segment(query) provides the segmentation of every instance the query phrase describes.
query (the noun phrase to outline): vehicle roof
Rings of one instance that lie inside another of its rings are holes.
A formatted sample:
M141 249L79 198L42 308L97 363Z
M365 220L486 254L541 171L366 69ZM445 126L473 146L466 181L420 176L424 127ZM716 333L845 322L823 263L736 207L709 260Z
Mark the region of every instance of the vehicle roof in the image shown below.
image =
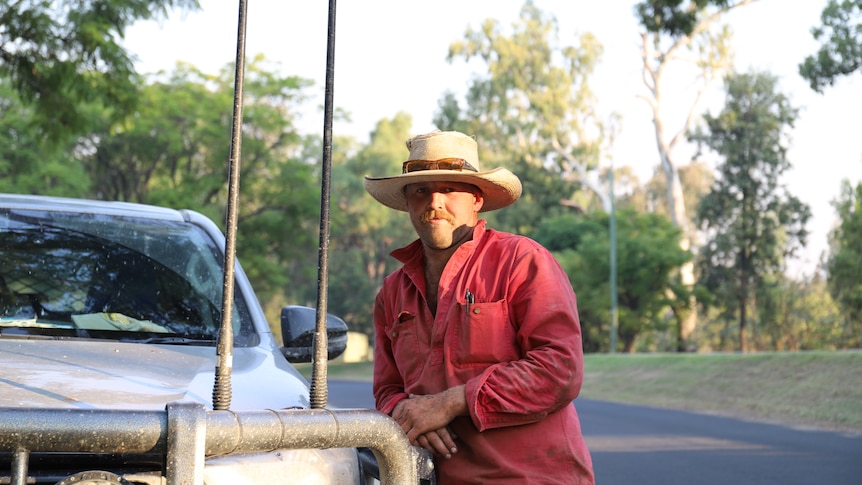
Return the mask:
M10 194L0 193L0 207L19 209L30 209L69 212L130 216L181 221L185 220L181 211L172 209L143 204L126 202L96 200L50 196L19 194Z

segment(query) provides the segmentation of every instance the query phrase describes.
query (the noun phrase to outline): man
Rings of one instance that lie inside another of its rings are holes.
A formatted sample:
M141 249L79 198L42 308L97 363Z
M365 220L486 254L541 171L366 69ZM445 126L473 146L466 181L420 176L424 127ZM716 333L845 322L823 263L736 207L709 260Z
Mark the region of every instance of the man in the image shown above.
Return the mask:
M436 455L438 484L595 484L591 461L572 400L579 394L583 377L583 350L575 296L566 274L547 250L530 239L489 229L478 213L504 208L521 197L521 180L504 168L480 172L476 141L460 132L436 132L408 139L409 156L400 175L391 177L365 177L366 190L377 200L390 208L407 212L420 239L391 254L404 265L386 278L375 302L374 392L377 409L394 417L413 444L431 450Z

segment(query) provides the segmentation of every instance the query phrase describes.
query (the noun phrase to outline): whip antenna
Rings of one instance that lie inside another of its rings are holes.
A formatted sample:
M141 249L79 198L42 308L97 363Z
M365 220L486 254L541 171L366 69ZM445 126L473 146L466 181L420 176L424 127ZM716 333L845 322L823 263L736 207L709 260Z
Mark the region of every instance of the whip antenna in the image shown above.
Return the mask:
M217 360L213 393L213 410L229 410L232 395L231 380L233 353L233 330L231 321L234 292L236 237L241 151L243 87L245 58L247 0L240 0L239 5L237 43L235 69L235 85L231 147L229 165L228 202L226 219L224 276L222 302L222 315L217 348Z
M314 348L312 362L312 378L310 388L311 408L326 408L328 394L327 381L328 337L326 330L328 274L328 259L329 241L331 160L332 140L332 124L334 73L334 65L336 0L330 0L329 5L325 90L323 139L321 182L321 197L319 249L318 287L316 326L314 337Z

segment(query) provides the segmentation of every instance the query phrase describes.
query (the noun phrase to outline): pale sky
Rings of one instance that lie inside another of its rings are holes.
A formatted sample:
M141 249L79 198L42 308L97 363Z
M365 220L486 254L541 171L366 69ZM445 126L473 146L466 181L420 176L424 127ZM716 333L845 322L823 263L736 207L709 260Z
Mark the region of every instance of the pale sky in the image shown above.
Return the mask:
M469 65L445 62L450 42L462 39L467 26L478 28L486 18L494 18L507 26L517 19L523 0L410 2L402 0L368 0L337 3L334 104L351 113L352 123L335 123L334 135L350 135L365 143L377 122L403 111L412 115L414 134L434 130L430 120L445 89L463 93L472 72ZM862 176L862 73L842 79L822 95L813 92L798 74L798 63L818 49L809 29L818 24L826 0L762 0L736 10L723 20L733 28L737 71L754 69L772 72L781 81L778 87L801 110L793 131L789 158L794 168L784 177L789 191L811 206L808 249L790 266L794 273L810 273L827 247L826 235L837 218L830 202L836 197L842 178L857 184ZM638 27L633 12L634 0L534 0L535 6L559 19L561 44L572 44L579 33L592 32L604 46L603 58L590 82L604 117L615 111L622 116L622 127L611 155L616 166L630 165L645 182L658 160L650 109L637 95L645 93L640 70ZM138 59L138 72L148 73L172 69L179 60L212 74L236 59L238 1L201 0L203 11L191 14L173 13L167 22L140 22L127 31L125 45ZM262 54L281 74L314 79L316 96L308 106L323 105L328 16L328 1L248 0L247 58ZM299 120L299 131L308 134L323 133L322 115L313 112ZM723 106L723 86L718 82L707 106L714 114ZM682 112L667 122L675 131L683 122ZM687 162L677 154L678 164Z

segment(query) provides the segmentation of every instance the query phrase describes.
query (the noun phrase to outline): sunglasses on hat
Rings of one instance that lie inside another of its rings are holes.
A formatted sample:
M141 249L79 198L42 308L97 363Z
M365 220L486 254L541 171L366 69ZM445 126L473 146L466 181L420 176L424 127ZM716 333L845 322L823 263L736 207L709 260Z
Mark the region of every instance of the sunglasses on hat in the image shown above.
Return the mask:
M478 170L462 158L445 158L433 161L427 160L408 160L402 164L402 174L418 171L431 170L446 170L459 171L466 170L478 172Z

